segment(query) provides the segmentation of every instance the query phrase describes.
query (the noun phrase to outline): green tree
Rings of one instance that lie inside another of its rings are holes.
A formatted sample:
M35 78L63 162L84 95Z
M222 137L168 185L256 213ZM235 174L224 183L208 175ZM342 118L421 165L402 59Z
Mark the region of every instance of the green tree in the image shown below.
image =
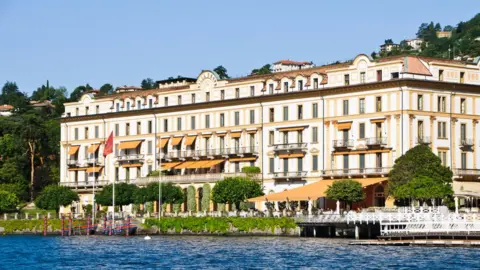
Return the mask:
M260 184L248 178L236 177L226 178L224 180L218 181L212 190L212 200L217 203L228 203L236 205L237 209L241 208L240 207L239 203L246 200L246 199L263 195L262 189Z
M393 40L391 39L386 39L384 42L384 44L391 45L389 44L394 44Z
M16 210L16 206L20 203L16 195L7 191L1 190L0 191L0 213L11 212Z
M7 81L2 88L2 92L0 96L0 106L1 104L5 104L12 105L13 107L16 112L25 110L27 108L28 104L28 100L26 95L20 92L19 88L15 82L9 82Z
M347 180L342 180L333 182L331 186L330 185L326 191L326 198L334 200L343 201L349 208L353 202L357 202L364 201L365 197L361 183L354 180L349 179Z
M23 184L16 183L14 184L13 184L4 183L0 184L0 191L5 191L16 195L16 196L20 201L24 201L28 200L28 198L27 185Z
M396 160L394 165L389 175L389 179L388 183L389 187L388 191L390 195L395 196L398 188L408 183L417 177L427 177L433 179L439 183L450 187L452 180L453 173L449 168L442 166L440 158L435 155L427 145L418 145L408 151L402 156ZM397 202L403 204L406 202Z
M71 102L75 102L79 100L83 94L87 93L92 90L94 89L87 83L85 86L81 85L75 88L70 95L69 101Z
M162 204L165 203L167 204L182 203L184 199L183 193L180 187L176 186L169 182L167 183L162 183L161 188L161 195ZM137 203L158 201L159 197L159 184L157 182L148 184L145 188L144 187L145 191L138 193L139 198L144 198L137 202Z
M217 73L219 75L220 79L228 79L230 78L227 72L227 69L221 65L217 67L213 70L213 71Z
M138 187L134 184L120 183L115 185L115 205L123 206L131 204L135 202L134 197L135 192ZM97 203L106 206L113 206L113 184L104 187L101 192L97 193L95 198Z
M187 207L189 211L195 212L196 210L197 203L196 202L196 191L194 186L190 185L187 189Z
M55 210L58 212L61 206L66 206L70 205L74 201L78 201L79 199L78 194L70 189L71 188L55 185L52 185L45 187L35 201L35 204L38 208L48 210Z
M253 69L251 73L253 75L259 75L270 74L272 73L271 66L270 64L267 64L258 69Z
M99 94L101 95L105 95L112 94L114 90L114 89L113 85L112 85L108 83L107 83L103 85L102 85L99 90Z
M152 89L157 88L157 86L156 82L152 81L154 80L150 78L146 78L141 81L141 88L144 89Z
M202 211L208 211L210 207L211 195L211 188L209 184L204 184L202 190L202 199L201 201Z
M433 179L433 178L425 176L417 176L407 183L396 188L393 194L396 199L408 199L419 200L420 202L424 202L430 199L442 199L453 194L453 190L449 185Z

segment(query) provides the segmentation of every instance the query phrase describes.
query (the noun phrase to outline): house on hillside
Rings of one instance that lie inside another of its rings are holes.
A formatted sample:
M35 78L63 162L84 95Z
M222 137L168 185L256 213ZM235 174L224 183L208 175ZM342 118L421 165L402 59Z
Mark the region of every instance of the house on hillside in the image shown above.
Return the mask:
M421 48L422 43L424 42L423 39L419 38L414 38L416 39L411 39L405 40L406 44L412 48L412 50L420 50Z
M380 45L380 52L389 52L396 48L399 48L399 44L391 43L387 43Z
M0 105L0 116L9 116L11 115L13 110L13 106L12 105L4 104L5 105Z
M452 34L452 32L450 31L437 31L436 34L437 38L451 38Z
M284 72L288 71L304 69L311 68L314 66L312 62L306 62L302 61L298 62L299 61L285 60L281 60L274 63L273 64L273 72Z

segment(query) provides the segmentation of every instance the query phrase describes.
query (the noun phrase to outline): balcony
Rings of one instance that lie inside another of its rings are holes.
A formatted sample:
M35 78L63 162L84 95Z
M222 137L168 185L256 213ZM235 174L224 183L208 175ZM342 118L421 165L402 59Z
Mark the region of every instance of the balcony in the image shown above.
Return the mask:
M144 158L144 155L142 154L125 154L123 155L119 155L116 157L118 161L125 161L140 160Z
M354 177L375 176L383 176L388 175L391 169L390 167L378 167L374 168L356 168L340 169L326 170L323 175L326 177L334 178L341 177Z
M381 147L386 145L387 143L387 138L385 137L376 137L372 138L368 138L366 141L367 146L372 147Z
M88 164L90 164L103 165L103 161L104 163L103 159L99 159L98 157L96 158L90 158L85 161Z
M291 179L299 179L303 178L307 176L307 172L305 171L297 171L295 172L277 172L271 173L273 179L281 180L282 179L288 180Z
M431 144L431 138L428 136L420 136L422 137L417 137L416 142L417 140L417 144L422 144L427 145Z
M86 189L89 188L93 188L94 185L96 188L100 188L105 186L109 184L108 180L95 180L97 181L92 180L90 181L86 181L66 182L60 182L59 184L62 186L78 189L78 188L82 188Z
M80 165L79 161L75 159L67 159L67 165L70 166L75 166L79 167Z
M247 174L239 172L237 173L221 173L199 174L175 175L166 175L159 177L142 177L132 181L130 178L130 183L134 183L138 185L146 185L149 183L161 181L161 182L182 183L198 183L215 182L223 179L227 177L247 177ZM249 174L248 177L253 178L260 177L260 174L253 175Z
M307 148L307 143L288 143L284 144L277 144L273 145L274 147L274 151L289 151L298 150L302 150Z
M334 149L349 149L354 147L354 140L352 139L348 139L350 140L333 140L333 145Z
M474 146L474 142L473 139L467 138L462 138L461 140L460 138L460 143L461 147L466 148L470 148Z
M457 176L464 177L476 178L480 177L480 169L456 169L455 171L455 175Z
M191 150L181 151L173 151L166 153L159 153L159 158L168 160L183 159L194 159L203 157L220 156L235 156L254 155L258 155L258 146L248 146L246 147L220 148L216 149Z

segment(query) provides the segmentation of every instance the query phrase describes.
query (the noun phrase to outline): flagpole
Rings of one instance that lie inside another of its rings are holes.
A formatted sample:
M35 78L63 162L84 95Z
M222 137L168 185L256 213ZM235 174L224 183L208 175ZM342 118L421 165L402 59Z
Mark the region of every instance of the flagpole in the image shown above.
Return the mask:
M92 224L95 224L95 184L96 180L95 159L95 151L93 154L94 158L93 159L93 174L94 178L93 185L92 202Z
M159 188L159 204L158 219L160 222L162 205L161 202L161 185L162 169L161 167L162 161L161 147L159 151L160 152L159 165L159 176L158 180Z

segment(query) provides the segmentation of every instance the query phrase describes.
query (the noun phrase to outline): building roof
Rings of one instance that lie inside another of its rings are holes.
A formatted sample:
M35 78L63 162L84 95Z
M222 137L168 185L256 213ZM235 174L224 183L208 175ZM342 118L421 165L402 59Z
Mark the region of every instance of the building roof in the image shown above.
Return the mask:
M9 111L13 110L13 106L12 105L4 104L2 105L0 105L0 111Z
M429 76L433 76L429 70L421 60L417 57L410 56L406 56L404 59L404 73L417 74Z
M116 90L140 90L143 88L136 86L127 86L125 85L121 87L117 87Z
M274 64L291 65L311 65L312 63L313 62L299 61L288 60L290 59L286 60L282 60L275 62L274 63Z
M196 82L196 78L187 77L183 77L179 76L180 77L166 79L162 80L155 81L159 84L162 84L174 82L183 81L192 82L192 83Z

